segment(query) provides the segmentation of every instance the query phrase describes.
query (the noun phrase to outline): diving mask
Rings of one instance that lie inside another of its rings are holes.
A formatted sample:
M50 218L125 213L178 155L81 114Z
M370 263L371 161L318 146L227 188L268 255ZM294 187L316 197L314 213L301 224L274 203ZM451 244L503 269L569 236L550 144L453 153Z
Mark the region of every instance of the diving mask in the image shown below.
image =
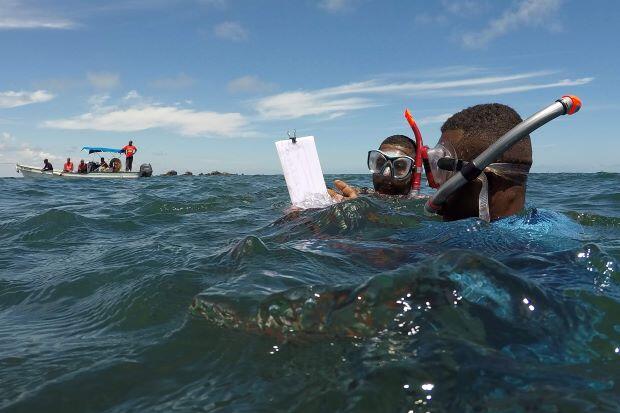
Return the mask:
M456 161L454 166L453 166L445 161L447 159L456 159L456 154L454 149L450 145L446 145L439 143L433 148L427 148L425 152L427 156L430 171L437 187L441 185L456 173L457 170Z
M415 160L408 156L391 153L387 153L380 150L370 150L368 154L367 162L368 168L373 174L377 174L394 179L404 179L409 177L415 164Z

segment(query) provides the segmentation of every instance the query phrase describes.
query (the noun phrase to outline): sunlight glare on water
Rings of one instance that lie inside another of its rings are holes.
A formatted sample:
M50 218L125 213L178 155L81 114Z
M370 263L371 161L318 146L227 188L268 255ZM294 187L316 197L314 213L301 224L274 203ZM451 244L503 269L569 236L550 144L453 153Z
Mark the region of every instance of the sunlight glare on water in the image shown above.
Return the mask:
M424 200L379 199L367 196L321 209L290 211L285 183L281 176L182 177L146 179L120 186L111 182L70 182L0 178L0 410L8 412L255 411L324 411L329 412L620 411L620 268L620 174L570 175L571 186L564 175L533 174L529 180L527 209L522 214L489 224L474 219L447 223L423 213ZM369 176L339 176L358 186L369 186Z

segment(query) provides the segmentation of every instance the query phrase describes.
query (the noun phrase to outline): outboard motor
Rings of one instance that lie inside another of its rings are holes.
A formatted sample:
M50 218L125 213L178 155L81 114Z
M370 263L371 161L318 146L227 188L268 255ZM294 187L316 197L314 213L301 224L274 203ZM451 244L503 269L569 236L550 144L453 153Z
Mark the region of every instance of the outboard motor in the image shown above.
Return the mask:
M153 172L152 168L150 164L142 164L140 167L139 172L139 176L142 177L151 177Z

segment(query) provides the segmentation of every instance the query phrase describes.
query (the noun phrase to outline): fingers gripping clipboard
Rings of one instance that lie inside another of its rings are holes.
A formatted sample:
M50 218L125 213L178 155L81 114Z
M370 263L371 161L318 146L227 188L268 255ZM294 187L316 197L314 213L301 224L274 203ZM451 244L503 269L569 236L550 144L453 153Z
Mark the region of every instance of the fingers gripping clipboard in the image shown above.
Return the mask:
M331 204L332 200L328 193L316 148L315 141L313 136L307 136L298 138L283 140L275 142L276 147L291 200L292 206L300 208L317 208L324 207Z

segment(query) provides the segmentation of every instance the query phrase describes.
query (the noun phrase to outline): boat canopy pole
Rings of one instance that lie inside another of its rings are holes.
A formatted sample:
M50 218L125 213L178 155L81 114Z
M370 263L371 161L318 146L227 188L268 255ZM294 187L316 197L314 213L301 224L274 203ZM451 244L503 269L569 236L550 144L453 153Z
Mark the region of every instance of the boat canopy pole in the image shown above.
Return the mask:
M566 114L571 115L577 112L581 107L581 102L579 98L575 96L569 95L563 97L520 123L497 140L471 162L467 163L460 171L441 186L425 205L425 210L430 213L440 213L442 207L450 195L467 183L477 178L489 164L494 162L506 151L523 138L546 123L562 115Z

